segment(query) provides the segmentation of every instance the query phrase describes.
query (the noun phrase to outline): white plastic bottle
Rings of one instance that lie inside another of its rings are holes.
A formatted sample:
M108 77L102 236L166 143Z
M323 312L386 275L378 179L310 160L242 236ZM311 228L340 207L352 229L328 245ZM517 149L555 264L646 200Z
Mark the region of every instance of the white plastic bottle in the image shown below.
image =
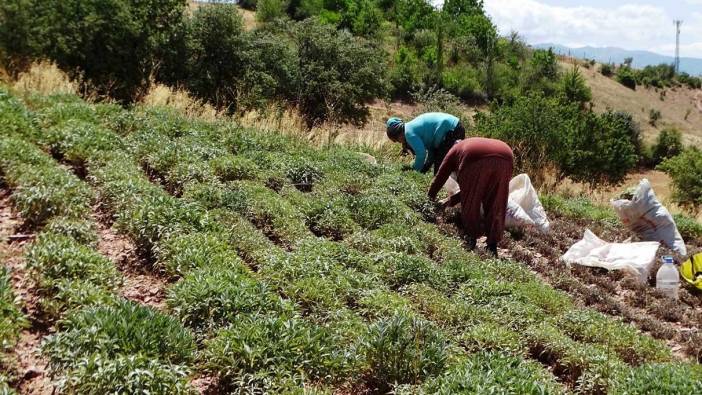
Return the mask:
M662 257L663 264L656 273L656 288L662 292L667 296L677 300L678 297L678 292L680 280L678 270L674 263L673 258L669 256Z

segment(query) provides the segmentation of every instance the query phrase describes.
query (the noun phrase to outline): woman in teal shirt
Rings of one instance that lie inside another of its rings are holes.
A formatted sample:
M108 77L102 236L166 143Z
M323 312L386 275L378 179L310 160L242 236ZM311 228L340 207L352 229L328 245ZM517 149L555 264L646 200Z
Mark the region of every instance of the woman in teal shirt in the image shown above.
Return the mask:
M465 130L457 117L444 113L425 113L406 123L398 118L390 118L387 122L387 136L391 141L402 143L404 150L412 152L415 156L413 168L425 174L433 166L435 174L447 153L457 140L465 139Z

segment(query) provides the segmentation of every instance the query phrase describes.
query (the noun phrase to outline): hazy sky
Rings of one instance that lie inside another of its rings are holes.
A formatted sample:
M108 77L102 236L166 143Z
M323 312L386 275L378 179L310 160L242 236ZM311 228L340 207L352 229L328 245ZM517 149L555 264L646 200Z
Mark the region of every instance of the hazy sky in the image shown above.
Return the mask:
M531 44L546 43L555 43L575 47L590 45L599 47L606 46L647 50L666 55L673 55L675 46L675 29L672 20L680 19L684 20L681 30L681 56L702 58L702 0L592 0L588 1L564 0L484 0L486 10L503 35L515 30Z

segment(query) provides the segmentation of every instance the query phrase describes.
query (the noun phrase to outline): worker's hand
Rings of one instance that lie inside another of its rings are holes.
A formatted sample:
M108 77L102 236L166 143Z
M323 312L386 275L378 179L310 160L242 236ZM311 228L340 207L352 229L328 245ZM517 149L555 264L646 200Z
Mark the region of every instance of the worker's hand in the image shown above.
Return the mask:
M437 201L439 210L442 211L446 210L449 206L449 204L450 198L447 198Z

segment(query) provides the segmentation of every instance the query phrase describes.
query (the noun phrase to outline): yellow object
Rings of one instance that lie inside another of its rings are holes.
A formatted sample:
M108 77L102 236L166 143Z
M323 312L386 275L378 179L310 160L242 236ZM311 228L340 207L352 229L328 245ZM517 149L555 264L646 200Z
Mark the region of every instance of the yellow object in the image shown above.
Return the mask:
M702 290L702 253L698 253L686 261L681 264L680 270L682 277L688 282L693 285Z

